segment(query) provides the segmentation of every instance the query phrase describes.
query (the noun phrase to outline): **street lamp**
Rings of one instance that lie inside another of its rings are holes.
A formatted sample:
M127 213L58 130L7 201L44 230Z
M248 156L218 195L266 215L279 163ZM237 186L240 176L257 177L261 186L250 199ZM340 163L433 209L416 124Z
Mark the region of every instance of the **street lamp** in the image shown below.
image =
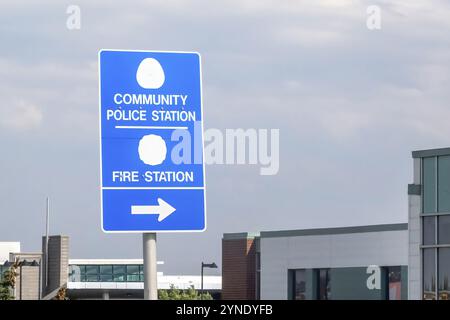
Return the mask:
M203 269L206 268L218 268L218 267L215 262L209 264L205 263L202 262L201 267L201 287L200 296L202 301L203 299Z

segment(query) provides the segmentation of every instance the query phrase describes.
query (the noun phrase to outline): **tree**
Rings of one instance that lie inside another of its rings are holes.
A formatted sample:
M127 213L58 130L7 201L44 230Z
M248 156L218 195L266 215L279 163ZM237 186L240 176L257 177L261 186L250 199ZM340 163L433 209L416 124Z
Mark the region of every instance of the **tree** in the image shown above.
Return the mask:
M3 275L2 279L0 283L0 300L12 300L15 298L12 292L15 287L16 283L16 279L17 275L18 275L17 270L19 266L19 261L18 259L10 266L9 270L5 271Z
M57 293L54 299L55 300L68 300L67 293L67 288L63 286L63 287L60 288Z
M179 289L172 284L171 284L169 289L162 289L158 290L158 299L161 300L212 300L212 296L208 293L203 293L201 296L196 289L192 285L188 290L183 290Z

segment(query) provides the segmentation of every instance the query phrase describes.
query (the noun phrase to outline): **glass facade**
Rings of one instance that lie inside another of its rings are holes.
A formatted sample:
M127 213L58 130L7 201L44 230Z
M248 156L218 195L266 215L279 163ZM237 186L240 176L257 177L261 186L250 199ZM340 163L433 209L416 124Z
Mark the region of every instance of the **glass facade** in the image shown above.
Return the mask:
M7 267L0 265L0 282L3 278L3 276L4 272L5 272L10 268L8 267Z
M450 244L450 215L444 215L438 217L438 244L443 244L441 245Z
M450 297L450 288L449 284L450 270L450 156L439 156L422 158L422 251L422 298L428 300L448 300Z
M438 295L440 300L449 300L450 289L449 285L450 269L450 248L439 248L438 263Z
M434 245L436 236L435 235L435 218L434 216L432 217L424 217L423 220L423 244L426 245Z
M330 300L331 298L330 276L330 269L318 269L316 270L317 278L317 299L320 300Z
M437 189L438 197L437 195L438 203L438 212L450 212L450 156L438 156L437 181Z
M127 265L69 265L69 281L74 282L143 282L143 265L131 264Z
M436 160L435 156L430 158L424 158L423 161L423 213L432 213L436 212L436 169Z
M293 270L293 294L292 296L293 300L306 300L306 279L305 270L303 269L296 269L298 270Z
M368 266L360 266L358 267L324 268L312 269L307 268L295 269L288 269L287 275L288 279L287 294L288 299L293 300L398 300L407 299L407 266L383 266L377 269L375 273L368 272ZM380 282L380 287L372 287L368 286L368 281L372 281L375 279Z
M386 267L387 281L388 286L387 295L387 299L390 300L400 300L402 299L402 295L401 268L400 266L395 266L391 267Z
M428 300L436 300L436 292L435 269L436 269L435 262L435 249L424 249L423 252L423 299Z

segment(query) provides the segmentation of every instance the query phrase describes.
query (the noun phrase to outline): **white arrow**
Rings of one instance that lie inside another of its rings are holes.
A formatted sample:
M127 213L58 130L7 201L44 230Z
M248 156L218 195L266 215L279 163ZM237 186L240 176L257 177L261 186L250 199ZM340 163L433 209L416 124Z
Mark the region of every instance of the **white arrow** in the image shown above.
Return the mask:
M166 202L160 198L156 200L158 201L158 205L152 206L143 206L135 205L131 206L131 214L155 214L159 215L158 218L159 223L173 213L176 209Z

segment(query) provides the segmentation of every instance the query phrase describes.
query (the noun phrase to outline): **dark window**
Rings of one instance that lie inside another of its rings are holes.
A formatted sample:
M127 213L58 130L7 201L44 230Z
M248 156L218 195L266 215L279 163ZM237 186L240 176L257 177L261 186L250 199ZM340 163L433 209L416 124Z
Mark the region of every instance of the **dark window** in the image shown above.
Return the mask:
M317 283L317 299L320 300L330 300L331 298L330 274L330 269L317 269L316 271Z
M100 265L100 281L103 282L112 282L113 280L113 266L111 265Z
M86 265L86 281L91 282L95 282L99 281L99 266L97 265Z
M438 243L441 244L450 244L450 216L446 215L444 215L438 217Z
M91 282L98 282L99 280L98 274L94 274L96 275L86 275L86 280L84 281Z
M99 272L99 266L97 265L87 265L86 268L86 273L87 275L91 275L98 274Z
M439 300L449 300L450 296L450 288L449 284L450 272L450 248L440 248L438 254L439 286Z
M432 213L436 212L436 157L431 157L429 158L423 158L423 213Z
M143 265L140 265L139 268L139 281L142 282L144 281L144 274Z
M101 274L100 277L100 281L103 282L112 282L113 280L113 275L111 274Z
M401 300L401 267L399 266L394 266L390 267L387 267L386 269L388 280L388 300Z
M435 254L436 249L432 248L428 249L424 249L423 252L423 300L436 300L436 285L435 262Z
M438 159L438 212L450 212L450 156L439 156Z
M126 277L125 274L114 274L113 277L113 281L116 282L124 282L126 281Z
M113 268L113 273L116 274L125 274L126 272L126 266L124 265L114 265Z
M139 265L128 265L127 268L127 281L130 282L138 282L140 281L139 276Z
M435 219L437 219L433 216L431 217L424 217L423 220L423 244L426 245L434 245L435 243Z
M293 270L293 299L296 300L306 300L306 278L305 271L304 269L301 269L297 270Z
M101 265L100 268L100 274L103 275L112 275L113 271L113 269L112 265Z
M113 268L113 281L116 282L125 282L126 280L126 266L124 265L114 265Z

